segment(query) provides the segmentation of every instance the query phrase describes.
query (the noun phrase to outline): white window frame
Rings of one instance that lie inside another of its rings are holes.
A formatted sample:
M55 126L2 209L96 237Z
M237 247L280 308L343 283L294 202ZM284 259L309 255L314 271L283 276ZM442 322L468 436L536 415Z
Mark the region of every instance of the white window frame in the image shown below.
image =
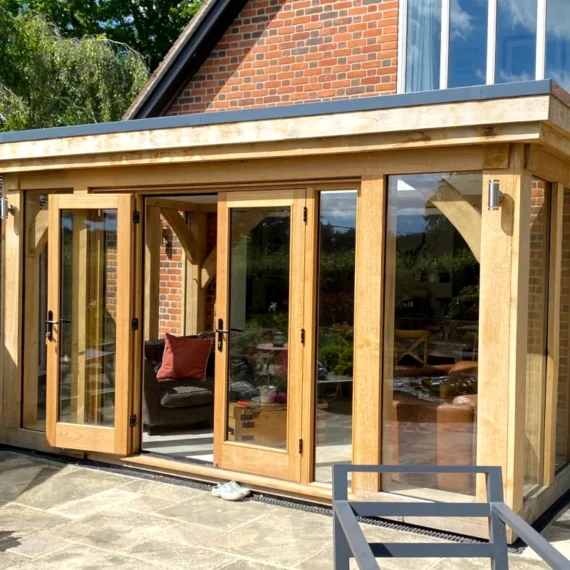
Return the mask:
M400 6L398 30L398 60L397 83L397 93L401 94L406 93L407 36L408 10L408 0L400 0ZM487 58L486 65L486 84L491 85L495 83L496 67L496 48L498 0L488 0ZM547 0L537 0L537 28L536 65L535 80L541 80L545 78L546 60L547 10ZM448 85L449 60L450 20L450 0L441 0L442 4L441 19L440 79L439 89L446 89Z

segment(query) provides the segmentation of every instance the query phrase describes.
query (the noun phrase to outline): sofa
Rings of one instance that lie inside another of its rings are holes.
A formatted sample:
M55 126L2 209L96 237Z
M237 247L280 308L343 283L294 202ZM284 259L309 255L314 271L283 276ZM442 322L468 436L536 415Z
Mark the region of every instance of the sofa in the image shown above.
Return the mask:
M188 426L198 424L212 424L214 411L214 365L215 353L213 347L208 362L206 380L185 379L157 380L157 373L161 366L165 345L165 339L146 341L144 345L143 374L143 421L145 429L152 435L168 428Z
M442 382L432 390L433 398L419 397L409 392L394 390L392 402L392 421L389 425L386 443L390 463L404 465L414 464L467 466L476 464L477 394L462 394L460 390L476 388L477 362L463 361L452 365L442 365L431 367L419 367L398 371L397 378L415 379L444 378ZM474 491L474 476L450 474L405 476L400 474L392 476L393 480L416 486L436 488L445 491L470 494Z

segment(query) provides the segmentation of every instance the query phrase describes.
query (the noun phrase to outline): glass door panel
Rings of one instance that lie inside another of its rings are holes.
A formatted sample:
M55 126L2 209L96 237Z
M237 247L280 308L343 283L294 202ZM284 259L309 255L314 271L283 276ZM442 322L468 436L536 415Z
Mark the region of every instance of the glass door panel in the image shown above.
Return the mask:
M111 453L126 453L128 436L131 362L132 274L132 209L130 196L51 196L50 200L47 334L48 348L48 440L53 446Z
M216 348L218 352L216 367L217 377L216 419L223 416L223 426L215 435L215 462L225 468L298 481L300 474L300 431L302 364L302 348L305 229L303 219L305 191L272 192L273 198L257 199L251 194L231 194L221 198L219 207L218 278Z

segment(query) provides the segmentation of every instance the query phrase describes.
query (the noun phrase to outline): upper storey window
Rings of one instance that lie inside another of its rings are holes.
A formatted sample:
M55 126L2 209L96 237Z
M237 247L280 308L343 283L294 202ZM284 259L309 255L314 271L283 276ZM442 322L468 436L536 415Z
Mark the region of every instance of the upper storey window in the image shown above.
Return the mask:
M400 61L404 63L399 70L399 92L409 92L550 78L570 91L570 0L401 0L403 12L400 21Z

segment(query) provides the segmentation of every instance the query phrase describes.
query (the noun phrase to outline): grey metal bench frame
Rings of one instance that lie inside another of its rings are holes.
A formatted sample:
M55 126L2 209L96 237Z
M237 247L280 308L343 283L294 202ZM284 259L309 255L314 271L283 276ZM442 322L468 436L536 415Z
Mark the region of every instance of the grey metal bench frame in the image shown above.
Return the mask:
M506 530L507 525L555 570L570 570L570 561L563 556L547 541L504 503L501 467L439 466L388 466L384 465L364 466L334 465L333 470L334 565L335 570L349 570L349 560L354 557L361 570L375 570L380 568L375 558L490 558L492 570L509 570ZM402 502L353 502L348 500L348 473L378 473L485 474L487 484L487 503ZM489 518L489 543L437 543L421 544L399 543L368 543L357 521L357 517L470 517Z

